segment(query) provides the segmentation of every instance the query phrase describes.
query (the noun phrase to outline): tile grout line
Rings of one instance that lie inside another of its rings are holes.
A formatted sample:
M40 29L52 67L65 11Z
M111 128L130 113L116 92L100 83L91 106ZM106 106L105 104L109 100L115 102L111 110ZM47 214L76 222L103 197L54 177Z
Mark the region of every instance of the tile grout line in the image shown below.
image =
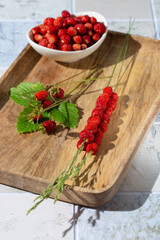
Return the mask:
M158 31L158 27L156 19L156 15L155 8L153 0L150 0L150 3L152 15L153 23L155 31L155 38L157 39L159 36Z
M75 0L71 0L71 12L72 14L75 13Z
M73 204L73 216L74 220L72 221L74 221L73 232L73 240L76 240L76 229L75 216L75 204Z

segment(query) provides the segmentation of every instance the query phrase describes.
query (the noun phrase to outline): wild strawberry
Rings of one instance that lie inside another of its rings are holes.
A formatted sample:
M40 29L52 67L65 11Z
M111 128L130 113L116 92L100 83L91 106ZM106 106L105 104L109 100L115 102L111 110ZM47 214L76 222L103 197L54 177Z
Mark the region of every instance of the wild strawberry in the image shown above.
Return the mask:
M99 146L101 144L103 136L103 133L99 128L95 135L95 140L94 140L97 144Z
M37 26L37 27L32 28L32 32L34 35L40 33L40 27Z
M90 37L94 36L93 35L93 31L92 31L88 29L87 31L87 35Z
M83 17L82 15L82 22L87 23L91 22L90 21L90 17L88 15L84 15Z
M83 142L81 139L77 142L77 149L79 149ZM87 145L86 141L84 144L84 146L83 150L85 150Z
M42 114L38 114L40 115L34 115L33 118L34 122L37 122L37 119L39 122L42 118L43 117Z
M83 37L83 43L87 44L88 46L90 44L91 40L89 36L85 35Z
M40 33L43 35L47 32L48 26L43 24L40 26Z
M97 151L98 151L98 147L97 143L93 142L89 144L88 144L86 148L86 152L89 153L90 151L94 151L92 153L92 155L96 155Z
M68 26L67 20L65 19L63 19L63 28L67 28Z
M74 18L77 23L83 23L82 18L82 16L79 16Z
M89 122L89 124L88 122L84 129L88 129L89 130L93 133L96 133L97 131L97 124L96 126L93 122Z
M82 43L82 37L78 35L76 36L74 36L73 39L75 43L80 44Z
M74 18L70 17L68 17L67 20L67 24L70 26L74 26L76 24L76 20Z
M93 27L92 23L87 22L87 23L84 24L84 25L87 29L92 30L93 28Z
M63 18L61 17L59 17L55 19L54 22L54 26L58 29L62 28L63 26Z
M44 20L44 24L47 25L53 25L54 24L54 20L56 19L49 17L51 18L47 18Z
M92 37L93 41L96 42L100 39L100 37L99 33L95 33Z
M107 123L102 121L100 124L99 128L103 133L107 131L108 127Z
M81 45L80 44L76 44L76 43L72 45L73 50L77 51L81 50Z
M54 96L56 98L61 98L59 99L63 98L64 94L64 90L61 88L59 88L58 91Z
M69 12L67 10L63 10L61 14L63 18L66 18L71 16Z
M108 123L109 123L110 119L109 115L108 115L106 111L103 115L102 120L103 122Z
M47 37L48 42L52 44L56 44L58 40L58 37L54 34L49 34Z
M38 44L44 47L47 47L48 43L49 43L47 39L43 39L39 41Z
M111 99L108 105L108 108L109 106L112 110L113 111L114 111L116 107L116 103L112 100Z
M55 44L49 43L47 46L48 48L53 49L57 49L57 46Z
M107 104L110 98L109 94L107 93L103 93L103 95L102 93L98 99L104 99L106 102Z
M83 24L80 23L75 25L75 29L77 30L80 35L82 35L86 33L86 29Z
M44 122L43 125L46 129L46 130L48 133L53 132L51 131L55 128L56 124L55 121L48 120Z
M57 29L52 25L48 26L48 27L46 31L47 33L52 34L56 34L57 33Z
M72 36L72 37L77 35L77 30L72 26L71 26L67 29L67 33L71 36Z
M105 112L105 114L106 114L110 117L112 114L112 109L111 108L107 108Z
M104 99L98 98L96 102L96 105L102 107L103 111L106 109L107 105L106 101Z
M101 34L105 33L106 29L105 25L102 23L96 23L94 26L94 31L100 34Z
M96 106L92 112L91 116L99 116L101 119L103 115L103 111L102 108L97 107Z
M91 20L92 25L93 24L97 23L97 19L95 17L91 17L90 22Z
M61 50L64 51L72 51L72 47L71 44L64 44L61 46Z
M36 34L34 35L34 39L37 43L38 42L43 39L43 36L40 34Z
M101 118L98 116L91 116L87 121L87 123L91 123L97 126L100 124Z
M117 93L113 93L111 96L111 100L112 100L116 103L118 101L118 97Z
M83 50L87 48L87 45L84 43L81 44L81 49Z
M52 103L50 100L44 100L42 104L43 104L43 109L44 109L50 106Z
M79 135L79 138L83 141L87 140L86 141L86 143L90 143L94 141L94 135L91 131L86 129L87 130L82 130Z
M67 34L67 29L59 29L58 32L58 36L59 38L63 35Z
M62 36L61 34L60 39L63 44L66 44L70 42L71 41L71 37L67 34L63 35Z
M42 101L46 99L48 96L48 92L46 91L40 91L36 93L36 97L38 101Z
M111 96L113 91L111 87L106 87L103 89L103 93L107 93Z

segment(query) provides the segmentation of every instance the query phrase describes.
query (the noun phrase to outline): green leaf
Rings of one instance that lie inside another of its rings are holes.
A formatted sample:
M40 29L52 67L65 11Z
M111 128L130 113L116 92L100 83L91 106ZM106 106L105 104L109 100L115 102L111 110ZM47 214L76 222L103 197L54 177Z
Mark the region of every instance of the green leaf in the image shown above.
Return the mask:
M79 115L78 110L74 104L68 102L64 102L60 104L58 108L55 109L50 112L54 120L70 128L74 128L77 127L79 118Z
M27 106L35 96L35 93L42 90L45 90L44 85L38 82L36 83L26 82L22 82L16 87L12 87L10 90L10 98L18 104L23 106Z

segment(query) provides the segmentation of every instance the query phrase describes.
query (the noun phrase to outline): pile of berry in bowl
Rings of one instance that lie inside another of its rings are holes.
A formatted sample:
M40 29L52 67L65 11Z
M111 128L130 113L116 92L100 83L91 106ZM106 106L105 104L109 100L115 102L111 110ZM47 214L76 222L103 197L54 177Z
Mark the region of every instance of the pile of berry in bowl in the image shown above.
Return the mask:
M105 18L100 14L96 12L87 11L83 12L76 13L72 16L67 10L63 10L60 17L55 18L49 17L44 20L43 24L34 27L28 31L27 35L27 39L30 44L34 49L36 51L42 55L46 56L60 62L72 62L77 61L83 58L88 56L96 50L102 44L106 37L107 33L107 23Z

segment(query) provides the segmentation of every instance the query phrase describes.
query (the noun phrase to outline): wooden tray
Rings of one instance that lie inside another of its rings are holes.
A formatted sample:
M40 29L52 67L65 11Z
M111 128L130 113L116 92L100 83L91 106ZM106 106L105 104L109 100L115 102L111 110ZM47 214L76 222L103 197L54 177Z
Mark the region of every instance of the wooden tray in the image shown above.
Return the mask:
M113 32L109 32L104 44L92 55L78 62L67 64L54 62L53 60L41 56L37 53L28 45L18 57L1 79L0 85L1 107L0 142L0 183L8 185L36 193L41 193L44 188L60 173L71 159L76 150L76 145L78 138L78 133L83 129L90 114L95 105L96 99L102 92L103 88L107 85L107 80L98 80L76 101L81 111L81 117L78 128L73 130L63 129L65 130L58 129L54 135L43 135L39 132L30 134L25 134L19 135L16 130L16 120L21 108L9 99L8 91L12 86L16 86L23 81L29 81L34 82L39 81L45 84L57 82L75 74L92 65L101 62L104 71L101 76L107 76L111 75L116 59L125 36L125 34ZM79 177L75 179L73 188L72 186L73 182L68 182L69 187L65 189L61 195L60 200L87 206L100 206L111 200L127 173L133 161L137 151L144 138L146 133L159 110L160 104L160 79L159 75L160 57L160 42L157 40L136 36L131 36L127 55L117 91L119 98L117 107L111 119L108 130L104 135L103 141L96 157L92 157L81 171ZM119 62L111 85L115 85L121 64ZM86 75L87 72L76 78L76 81ZM56 192L52 194L53 199Z

